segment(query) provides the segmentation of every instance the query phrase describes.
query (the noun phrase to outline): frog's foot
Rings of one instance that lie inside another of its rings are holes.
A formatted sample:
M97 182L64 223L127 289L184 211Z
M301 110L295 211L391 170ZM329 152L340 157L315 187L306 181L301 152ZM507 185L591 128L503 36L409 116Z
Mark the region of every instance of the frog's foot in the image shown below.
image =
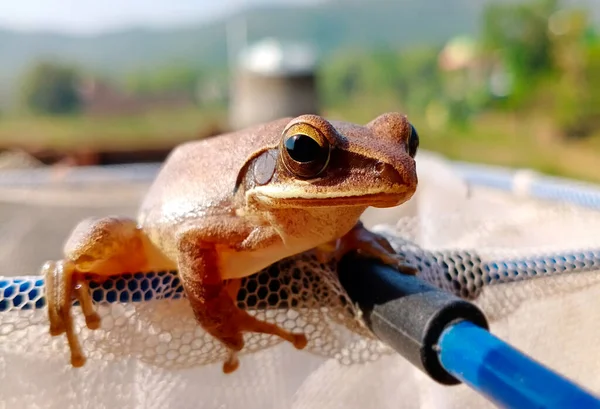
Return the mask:
M418 274L418 269L407 261L403 255L397 253L386 238L365 228L360 221L351 231L338 240L337 245L333 253L338 259L350 251L356 251L362 255L376 259L399 270L402 274L413 275Z
M241 280L237 279L226 281L221 280L217 259L217 253L214 247L204 248L198 246L189 237L180 242L179 270L183 286L197 321L205 331L222 343L229 351L229 355L223 365L223 373L231 373L239 367L238 353L245 347L244 333L260 333L274 335L291 343L296 349L303 349L307 344L307 339L305 335L290 332L274 324L259 320L246 311L239 308L236 301Z
M95 312L86 276L90 275L100 279L107 276L151 270L146 261L149 257L143 244L143 234L136 226L133 220L117 218L86 219L76 227L65 245L65 259L46 262L42 268L42 273L45 278L50 334L56 336L66 333L67 339L71 354L71 362L74 367L81 367L86 361L74 329L71 311L74 298L79 302L88 328L93 330L99 328L101 323L99 315Z
M46 295L50 325L50 335L56 336L66 333L67 340L71 351L71 364L75 367L80 367L84 365L85 359L75 333L71 313L73 298L78 300L84 314L87 327L92 330L100 327L100 316L94 311L88 285L81 274L77 274L73 263L68 261L60 261L54 262L50 261L45 263L42 269L46 285Z
M238 353L245 347L244 333L249 332L268 334L277 336L291 343L296 349L303 349L307 344L307 339L305 335L292 333L274 324L259 320L244 310L238 308L235 301L240 280L235 280L225 285L211 285L210 288L205 288L205 298L201 302L197 299L190 298L196 317L203 328L214 337L225 345L229 352L227 359L223 364L223 372L227 374L234 372L239 366ZM190 289L193 293L193 284ZM215 294L211 298L210 294Z
M295 348L300 350L305 348L308 342L307 337L303 334L296 334L285 330L274 324L268 323L257 319L245 311L241 310L237 310L233 317L231 322L220 330L212 330L208 332L223 343L229 350L228 356L223 365L223 373L228 374L234 372L239 366L239 361L238 354L243 348L245 344L243 337L244 332L264 333L277 336L291 343Z

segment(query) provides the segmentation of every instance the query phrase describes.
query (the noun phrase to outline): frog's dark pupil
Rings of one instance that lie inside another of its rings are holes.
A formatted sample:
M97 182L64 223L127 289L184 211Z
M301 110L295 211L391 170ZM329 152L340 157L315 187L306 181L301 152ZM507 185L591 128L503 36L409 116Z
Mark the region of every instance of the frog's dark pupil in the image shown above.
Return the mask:
M314 139L307 135L301 134L297 134L290 137L285 140L285 147L290 157L297 162L306 163L318 159L320 153L321 147Z

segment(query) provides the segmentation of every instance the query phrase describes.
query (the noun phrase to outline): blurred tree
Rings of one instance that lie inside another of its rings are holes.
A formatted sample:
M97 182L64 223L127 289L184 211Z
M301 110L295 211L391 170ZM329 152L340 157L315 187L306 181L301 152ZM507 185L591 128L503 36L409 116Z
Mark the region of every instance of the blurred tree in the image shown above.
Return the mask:
M547 100L552 101L551 111L560 133L568 137L582 137L587 136L600 128L600 82L597 77L600 70L600 42L596 39L590 23L589 14L586 10L572 9L562 9L552 15L549 21L549 31L552 38L554 63L557 69L556 77L545 86L550 94Z
M22 99L27 108L33 112L40 114L49 114L53 115L74 113L79 109L81 101L77 88L79 79L79 75L76 69L70 66L54 62L43 61L35 64L26 72L23 79L22 92Z
M491 55L498 55L513 82L513 87L510 99L512 103L518 106L527 101L532 91L545 76L553 72L552 42L549 34L548 25L549 18L559 7L559 0L535 0L522 3L492 3L484 10L482 39L484 48Z
M399 52L394 50L377 50L367 53L346 52L331 56L326 64L322 65L319 82L325 105L329 107L338 107L348 104L357 106L363 104L379 104L384 105L379 109L400 109L410 113L423 113L430 100L439 95L441 88L440 78L437 68L438 49L427 47L411 49Z
M438 59L440 50L436 47L420 47L406 50L399 55L398 62L398 68L396 82L396 90L399 97L411 108L406 108L419 113L423 113L431 101L440 98L443 93L443 79L440 71L438 67Z
M587 61L585 74L587 79L587 89L589 98L586 102L587 113L596 131L600 131L600 75L597 73L600 73L600 40L592 44L590 44L587 50Z
M350 51L342 50L328 57L326 64L321 64L318 76L319 80L318 84L324 105L331 107L338 107L353 99L355 95L360 95L361 82L363 73L362 66L363 55Z

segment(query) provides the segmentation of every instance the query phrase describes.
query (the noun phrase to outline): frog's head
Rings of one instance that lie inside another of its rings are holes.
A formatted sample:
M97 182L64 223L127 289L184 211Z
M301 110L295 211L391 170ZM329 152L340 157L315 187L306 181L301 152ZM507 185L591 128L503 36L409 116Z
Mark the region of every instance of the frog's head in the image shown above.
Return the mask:
M328 121L317 115L302 115L290 121L283 129L278 129L279 141L271 147L266 147L249 158L238 178L238 186L244 183L246 201L259 208L335 207L358 206L391 207L401 204L411 198L416 189L418 180L414 158L419 144L418 134L405 116L397 113L387 113L376 118L364 127L346 122Z

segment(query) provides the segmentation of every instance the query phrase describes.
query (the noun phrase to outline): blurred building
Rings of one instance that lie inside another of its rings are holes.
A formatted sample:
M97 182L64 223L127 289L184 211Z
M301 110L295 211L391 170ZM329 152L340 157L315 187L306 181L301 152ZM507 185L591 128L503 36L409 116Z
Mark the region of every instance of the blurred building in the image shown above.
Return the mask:
M231 128L238 129L254 124L288 116L297 116L302 114L319 112L319 101L316 82L316 71L317 59L315 50L307 44L282 42L274 39L266 39L243 50L235 61L231 83L229 114L229 124Z
M170 110L196 106L192 96L187 93L179 92L162 93L153 95L136 95L125 92L121 89L109 83L96 78L87 78L80 84L79 91L82 105L81 109L85 115L98 116L137 114L159 109L168 109Z

